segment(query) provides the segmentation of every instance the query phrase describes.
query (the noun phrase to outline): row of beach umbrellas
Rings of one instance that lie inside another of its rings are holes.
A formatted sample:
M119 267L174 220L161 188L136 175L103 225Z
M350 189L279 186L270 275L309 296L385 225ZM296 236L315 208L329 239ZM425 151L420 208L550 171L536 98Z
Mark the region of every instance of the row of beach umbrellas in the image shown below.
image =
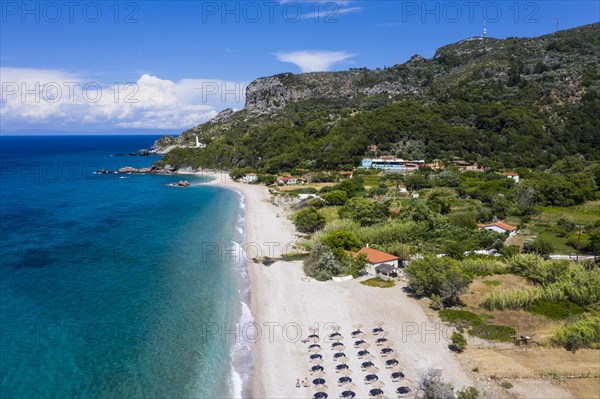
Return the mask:
M365 325L359 324L353 324L352 338L357 339L354 345L355 349L360 349L357 356L364 361L361 366L362 370L369 373L365 378L365 382L370 386L369 396L383 397L382 389L385 385L376 375L381 370L372 363L375 358L368 350L372 346L364 341L365 335L362 329ZM332 344L332 350L338 351L334 355L334 361L340 362L336 367L336 373L343 375L338 380L339 386L343 387L342 397L354 398L355 394L353 390L357 387L349 376L353 373L346 364L349 360L343 351L347 348L341 341L345 338L339 333L340 327L335 325L334 332L328 337L337 341ZM318 343L321 338L316 334L318 328L310 328L312 333L308 338L308 342L312 342L309 348L311 368L311 372L314 378L313 383L315 387L315 398L320 399L327 398L327 388L325 377L326 375L322 366L323 362L322 349ZM376 341L376 345L382 348L379 353L383 358L394 355L395 348L387 338L388 333L383 330L384 321L377 321L373 330L373 336L379 336ZM392 369L392 379L396 381L404 377L397 359L391 357L385 361L386 369ZM401 386L396 392L403 393L399 391L409 389Z

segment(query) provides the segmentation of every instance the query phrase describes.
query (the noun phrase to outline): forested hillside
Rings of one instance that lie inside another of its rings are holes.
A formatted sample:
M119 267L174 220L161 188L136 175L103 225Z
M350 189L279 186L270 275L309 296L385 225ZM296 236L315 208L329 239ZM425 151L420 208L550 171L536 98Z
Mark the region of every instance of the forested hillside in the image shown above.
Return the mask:
M472 38L440 48L431 60L416 56L403 64L377 70L359 69L333 73L284 74L258 79L248 87L246 108L237 112L227 111L213 120L185 132L176 140L181 144L193 144L197 135L208 146L202 149L178 148L170 151L159 165L219 168L251 168L267 174L298 167L313 170L349 168L357 165L362 157L389 154L405 158L449 160L454 157L475 161L490 169L523 167L544 169L565 156L578 155L589 161L600 160L600 24L594 24L536 38L509 38L505 40L486 38ZM377 145L377 151L368 153L367 147Z

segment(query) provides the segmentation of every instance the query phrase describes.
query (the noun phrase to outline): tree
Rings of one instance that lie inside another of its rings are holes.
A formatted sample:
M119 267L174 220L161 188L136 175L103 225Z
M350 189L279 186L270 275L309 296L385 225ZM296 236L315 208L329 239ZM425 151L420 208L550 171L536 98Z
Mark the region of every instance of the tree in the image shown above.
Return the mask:
M453 187L457 187L460 183L460 179L458 175L451 171L447 170L442 172L435 176L436 177L436 181L439 186Z
M433 211L442 214L446 214L450 213L452 203L454 200L454 192L449 189L434 189L429 195L427 201L427 206Z
M341 264L336 260L334 255L330 248L323 244L317 243L304 262L304 268L305 274L320 281L326 281L339 274L341 270Z
M323 238L322 242L329 247L333 249L337 248L350 251L356 251L361 248L361 243L355 236L350 233L343 230L336 230L330 233L329 233Z
M533 186L523 184L519 184L513 189L512 194L512 198L516 206L520 212L524 215L531 214L534 212L536 204L536 198L537 194Z
M464 273L455 260L447 257L440 258L428 256L422 259L413 261L406 269L409 281L409 285L415 292L418 296L430 296L434 294L439 296L446 305L452 305L458 303L458 296L465 291L472 280L470 276Z
M524 242L523 249L523 253L532 253L537 254L541 256L548 256L554 251L554 247L552 243L546 239L539 237L535 238L537 239L532 240L528 240Z
M348 196L346 191L342 190L335 190L326 193L322 195L322 198L326 201L327 205L334 206L340 206L345 204L348 200Z
M294 223L297 229L301 232L308 233L312 233L323 228L326 222L325 217L318 212L315 208L309 207L301 210L296 213L294 219Z
M339 211L339 216L342 218L347 218L355 221L359 223L363 226L371 225L384 220L388 217L389 211L388 203L377 202L363 198L351 198Z

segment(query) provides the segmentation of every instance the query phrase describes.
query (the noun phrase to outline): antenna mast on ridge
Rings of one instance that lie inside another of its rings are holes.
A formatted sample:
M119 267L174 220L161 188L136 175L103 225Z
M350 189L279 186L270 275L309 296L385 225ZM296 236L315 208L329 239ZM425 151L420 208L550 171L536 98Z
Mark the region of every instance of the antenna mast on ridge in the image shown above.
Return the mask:
M560 18L557 18L556 25L556 32L560 31L559 30Z
M484 38L487 37L487 23L485 19L483 21L483 36Z

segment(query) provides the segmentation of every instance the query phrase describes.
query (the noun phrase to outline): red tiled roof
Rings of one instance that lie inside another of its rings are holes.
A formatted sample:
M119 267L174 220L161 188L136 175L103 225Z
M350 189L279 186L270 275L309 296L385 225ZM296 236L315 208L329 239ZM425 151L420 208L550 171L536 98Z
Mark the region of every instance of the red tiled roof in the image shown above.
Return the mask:
M517 230L517 228L513 226L507 224L502 221L497 222L485 224L478 224L477 227L480 228L490 227L495 226L510 232Z
M244 176L257 176L257 174L253 173L248 173Z
M354 257L355 257L362 253L366 254L368 262L373 263L380 263L389 261L398 260L399 258L393 255L371 248L365 247L356 252L349 252Z
M503 176L508 176L506 177L515 176L519 176L518 173L512 172L505 172L507 173L502 173Z

